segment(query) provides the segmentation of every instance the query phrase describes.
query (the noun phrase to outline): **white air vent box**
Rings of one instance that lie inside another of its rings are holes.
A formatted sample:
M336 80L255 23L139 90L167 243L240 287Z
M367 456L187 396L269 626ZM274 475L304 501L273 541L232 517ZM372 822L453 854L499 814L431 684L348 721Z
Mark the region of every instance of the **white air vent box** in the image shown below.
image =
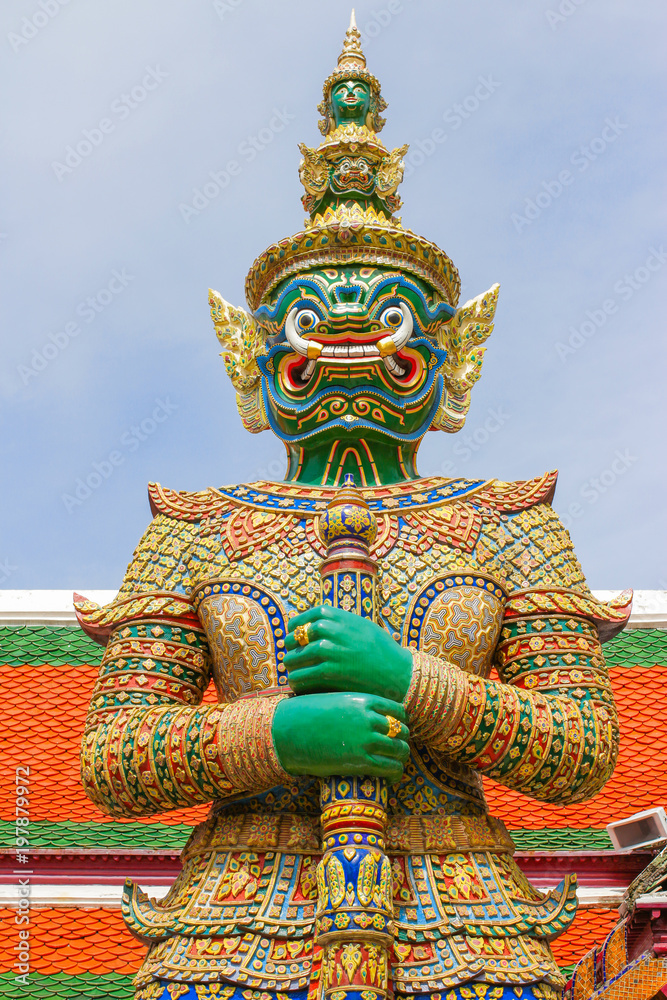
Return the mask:
M616 850L623 851L643 846L648 846L667 839L667 815L664 808L659 807L637 813L623 820L607 824L606 829Z

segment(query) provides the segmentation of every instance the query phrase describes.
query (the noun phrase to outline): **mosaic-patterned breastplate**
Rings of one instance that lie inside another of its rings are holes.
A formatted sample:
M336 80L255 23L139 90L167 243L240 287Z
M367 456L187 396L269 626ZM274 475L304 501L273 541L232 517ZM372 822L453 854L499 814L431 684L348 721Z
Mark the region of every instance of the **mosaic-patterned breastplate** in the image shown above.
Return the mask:
M286 516L271 524L274 540L265 537L266 548L229 560L222 543L212 559L207 560L207 578L198 582L193 595L198 614L206 631L212 656L214 680L221 701L228 702L287 686L287 672L283 669L284 641L289 616L320 601L319 563L321 556L311 524ZM466 566L458 551L459 572L435 574L425 563L420 571L413 554L394 543L381 562L380 591L384 599L381 623L403 644L450 660L462 669L488 677L500 630L505 596L504 588L487 573L482 573L469 552ZM444 810L485 808L480 780L470 768L414 746L401 783L393 788L390 811L418 815ZM397 518L388 516L384 534L398 539L403 527ZM253 797L252 804L258 807L266 795ZM251 576L263 582L256 586L249 582ZM257 520L258 527L267 527L260 515ZM315 796L311 806L318 811Z
M364 490L364 497L377 519L378 533L370 553L378 564L378 622L399 642L445 659L484 678L490 675L507 593L548 584L567 588L580 586L584 580L569 541L547 502L555 486L554 473L533 480L519 483L448 480L437 477ZM316 526L335 490L297 484L260 483L180 494L153 484L149 490L156 519L127 574L123 589L131 596L144 591L179 594L194 604L210 644L214 679L220 702L231 702L288 686L282 665L288 618L321 602L320 566L326 552ZM401 782L393 789L390 812L412 816L485 810L480 779L469 767L415 746ZM229 804L224 808L279 812L304 810L303 780L295 792L283 788ZM314 814L319 810L314 792L306 798Z
M239 698L268 691L287 684L287 674L282 665L287 619L287 609L280 599L264 588L250 586L242 579L231 577L204 584L195 592L195 603L209 642L213 665L213 677L220 702L234 702Z

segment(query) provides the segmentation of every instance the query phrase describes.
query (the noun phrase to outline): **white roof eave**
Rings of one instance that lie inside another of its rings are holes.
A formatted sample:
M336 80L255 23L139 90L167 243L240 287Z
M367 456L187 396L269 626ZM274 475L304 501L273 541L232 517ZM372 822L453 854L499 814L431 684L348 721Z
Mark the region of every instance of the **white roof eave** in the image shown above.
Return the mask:
M42 624L71 625L77 624L72 601L72 590L0 590L0 625L38 625ZM667 590L638 590L634 592L633 609L627 628L667 628ZM87 598L101 605L109 604L117 594L116 590L89 590L82 586L79 592ZM607 602L618 596L619 591L592 591L597 599Z

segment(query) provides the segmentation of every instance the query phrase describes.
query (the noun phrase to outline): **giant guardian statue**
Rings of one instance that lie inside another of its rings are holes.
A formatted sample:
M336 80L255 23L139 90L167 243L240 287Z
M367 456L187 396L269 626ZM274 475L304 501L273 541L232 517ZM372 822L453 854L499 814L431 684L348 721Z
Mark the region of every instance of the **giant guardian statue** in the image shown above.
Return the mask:
M601 643L621 629L629 614L628 595L607 606L592 596L565 530L551 507L555 473L520 482L418 477L416 452L427 431L457 432L463 427L494 316L498 286L459 305L460 278L448 255L397 219L405 146L389 151L380 140L385 106L378 80L369 72L353 19L335 70L324 83L318 148L301 145L304 229L271 245L253 264L246 279L247 311L210 292L212 317L244 427L253 434L269 429L285 446L288 464L285 482L256 482L185 493L151 483L152 521L139 543L116 599L104 608L77 597L80 625L106 647L82 742L82 777L89 797L110 816L132 818L207 802L212 806L183 849L181 874L159 903L128 882L123 901L124 920L148 950L135 984L139 1000L384 1000L557 999L564 984L549 943L569 926L577 909L575 876L545 894L532 887L514 862L512 838L486 808L482 775L542 802L565 804L595 796L614 770L618 725ZM217 701L201 703L211 681Z

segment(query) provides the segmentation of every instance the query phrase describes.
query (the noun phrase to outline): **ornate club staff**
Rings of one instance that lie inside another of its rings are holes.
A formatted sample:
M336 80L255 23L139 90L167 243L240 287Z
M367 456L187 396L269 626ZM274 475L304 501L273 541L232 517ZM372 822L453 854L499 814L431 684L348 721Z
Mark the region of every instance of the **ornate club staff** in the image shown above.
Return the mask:
M332 777L321 781L321 814L324 854L318 868L318 905L316 919L316 942L322 949L321 980L318 992L322 1000L385 1000L388 993L389 953L393 940L393 899L390 861L384 852L387 817L387 782L384 778ZM377 520L355 488L353 476L346 476L344 485L329 504L320 521L320 534L327 547L327 555L320 566L323 602L376 620L376 587L377 565L368 552L377 532Z

